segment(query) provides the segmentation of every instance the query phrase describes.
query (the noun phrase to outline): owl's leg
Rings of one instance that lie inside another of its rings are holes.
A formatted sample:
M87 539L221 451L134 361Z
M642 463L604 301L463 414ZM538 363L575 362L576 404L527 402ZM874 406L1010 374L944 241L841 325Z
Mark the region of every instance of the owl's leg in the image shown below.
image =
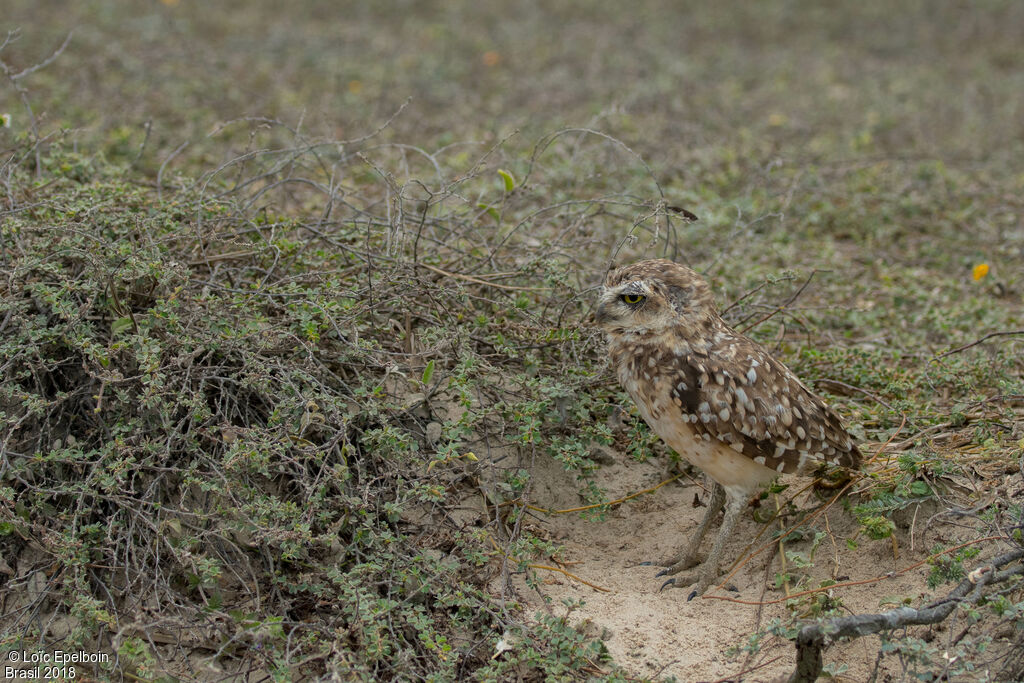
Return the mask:
M692 584L695 578L697 584L689 599L703 594L709 586L719 579L719 562L726 542L729 538L745 507L747 502L744 496L735 496L729 495L726 503L724 519L712 548L711 552L696 575L690 575L670 579L663 587L671 586L679 588L685 588Z
M725 502L726 497L724 488L718 482L713 482L713 487L704 517L690 539L685 549L677 554L657 564L668 567L657 576L671 575L694 566L700 563L699 548L709 527Z

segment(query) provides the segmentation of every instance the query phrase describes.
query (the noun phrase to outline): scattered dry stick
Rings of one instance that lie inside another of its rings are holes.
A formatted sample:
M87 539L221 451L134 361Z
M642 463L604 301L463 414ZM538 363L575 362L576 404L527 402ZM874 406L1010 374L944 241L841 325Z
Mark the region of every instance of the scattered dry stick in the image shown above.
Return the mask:
M551 289L546 287L532 287L505 285L487 281L480 278L460 273L450 272L428 264L420 262L415 264L442 275L498 289L514 291L545 291Z
M526 566L534 569L552 571L560 573L570 578L586 585L600 592L611 592L610 589L605 588L592 583L584 579L561 568L531 563ZM513 559L500 548L495 540L488 534L488 539L495 551L501 555L507 560Z
M532 564L533 563L526 565L530 568L558 572L570 578L580 582L600 592L610 592L610 589L604 588L587 581L563 569L546 565Z
M1008 540L1005 536L999 535L997 536L988 536L954 546L928 556L922 560L900 569L866 579L836 583L802 591L779 598L771 600L754 601L720 595L704 594L701 599L725 601L740 604L756 606L774 605L805 596L837 589L872 584L891 579L909 572L942 556L979 543L997 540Z
M525 508L546 514L565 514L575 512L579 512L599 508L611 508L631 499L650 493L684 476L679 474L661 482L655 486L632 493L613 501L566 509L558 510L552 510L535 506L528 504L524 504Z
M803 292L810 283L814 276L819 271L815 269L797 291L788 299L769 313L756 321L740 329L740 333L745 333L749 330L766 321L784 310L796 300Z
M1015 331L1005 331L995 332L987 334L973 342L935 356L932 360L938 360L960 352L977 345L991 338L1003 336L1015 336L1024 335L1024 330L1017 330Z

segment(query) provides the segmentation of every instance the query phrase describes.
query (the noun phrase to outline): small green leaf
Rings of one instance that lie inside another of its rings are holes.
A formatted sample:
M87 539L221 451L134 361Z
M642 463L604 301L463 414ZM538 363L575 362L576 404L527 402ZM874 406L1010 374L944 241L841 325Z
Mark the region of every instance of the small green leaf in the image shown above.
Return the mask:
M891 537L895 529L895 524L889 519L881 515L867 515L860 518L861 527L870 538L874 540L881 540Z
M914 481L910 484L909 489L912 494L917 497L924 497L929 496L932 492L930 487L926 482L918 480L919 481Z
M116 336L128 329L133 327L133 320L129 317L122 317L112 322L111 328L112 336Z
M432 377L434 370L435 365L435 361L433 359L429 361L424 369L421 379L421 383L425 386L429 383Z
M497 172L504 182L504 188L506 193L511 193L515 188L515 180L513 175L508 171L502 169L498 169Z
M478 203L477 205L479 209L484 209L496 222L500 222L500 215L496 208L488 204L484 203Z

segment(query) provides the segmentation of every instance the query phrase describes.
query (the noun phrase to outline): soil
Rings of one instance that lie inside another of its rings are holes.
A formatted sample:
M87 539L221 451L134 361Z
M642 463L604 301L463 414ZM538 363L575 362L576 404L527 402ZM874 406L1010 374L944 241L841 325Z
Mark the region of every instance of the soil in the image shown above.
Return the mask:
M534 614L542 610L564 615L563 599L582 600L584 605L571 613L570 620L596 634L603 632L613 660L632 675L644 678L674 677L681 681L784 681L793 667L795 651L791 641L766 635L758 653L749 656L742 649L754 633L787 616L783 589L775 589L775 576L780 567L776 545L765 532L748 553L767 545L726 580L736 591L712 587L705 596L688 601L691 588L658 590L666 579L654 576L661 568L640 563L666 557L682 548L702 517L709 493L701 475L695 473L617 506L602 519L588 519L576 513L539 516L532 520L564 547L557 557L563 569L598 588L557 572L538 570L539 588L528 588L524 574L511 577L510 590ZM815 587L827 577L845 581L870 580L907 567L927 556L924 551L941 538L922 528L930 512L902 514L896 541L857 538L857 548L848 548L846 540L854 537L858 524L839 502L810 524L827 533L815 552L813 567L790 570L797 576L808 573L807 587ZM918 604L934 595L926 586L927 564L910 571L859 586L831 589L849 613L874 613L896 607L904 597ZM612 464L602 467L595 478L613 500L657 485L669 477L659 461L635 462L617 453ZM533 472L532 505L558 510L580 506L575 477L550 458L540 458ZM849 667L837 680L867 681L875 670L880 639L874 635L832 647L825 652L825 662ZM737 559L764 526L755 516L770 517L771 498L762 502L762 512L746 511L723 555L723 570ZM888 658L877 673L879 681L903 679L897 663ZM778 496L788 498L810 481L791 477L782 481L792 485ZM785 549L809 554L814 533L806 540L788 542ZM812 508L820 500L809 493L794 500L800 509ZM717 527L711 527L702 549L708 552ZM948 624L935 627L929 637L942 630L959 628Z

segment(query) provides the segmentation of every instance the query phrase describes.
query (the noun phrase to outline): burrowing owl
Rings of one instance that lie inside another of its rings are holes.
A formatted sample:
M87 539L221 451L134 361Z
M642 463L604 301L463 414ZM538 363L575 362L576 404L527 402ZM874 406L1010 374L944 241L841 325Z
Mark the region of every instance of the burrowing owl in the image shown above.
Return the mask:
M699 563L697 551L711 521L727 500L725 516L711 552L698 573L669 580L676 587L690 586L696 578L696 594L701 594L717 579L721 552L752 492L781 473L804 472L822 463L857 468L862 456L837 414L762 346L730 328L717 313L708 284L691 269L668 260L645 260L613 271L607 279L595 313L596 322L607 332L611 357L621 383L634 400L643 419L673 449L716 481L704 518L686 549L661 563L667 568L658 575L674 575Z

